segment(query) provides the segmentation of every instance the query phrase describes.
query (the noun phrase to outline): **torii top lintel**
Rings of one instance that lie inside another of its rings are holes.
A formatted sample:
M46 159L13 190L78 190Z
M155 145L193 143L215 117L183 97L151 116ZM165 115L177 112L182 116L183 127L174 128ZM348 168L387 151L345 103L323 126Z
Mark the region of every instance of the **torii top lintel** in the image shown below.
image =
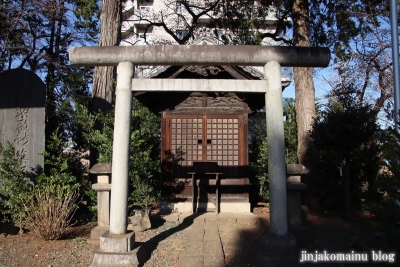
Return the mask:
M253 66L264 66L267 62L274 61L278 62L281 66L302 67L324 67L328 66L330 59L330 52L328 48L314 47L289 47L281 46L229 45L214 46L200 45L155 45L153 46L112 46L90 47L71 47L69 54L69 59L72 64L78 66L116 66L120 62L129 61L136 65L198 65Z

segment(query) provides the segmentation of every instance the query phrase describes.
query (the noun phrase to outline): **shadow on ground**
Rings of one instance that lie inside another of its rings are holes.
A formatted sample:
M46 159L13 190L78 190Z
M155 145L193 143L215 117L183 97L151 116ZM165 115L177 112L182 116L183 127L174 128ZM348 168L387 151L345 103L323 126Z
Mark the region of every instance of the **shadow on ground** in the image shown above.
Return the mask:
M183 219L183 221L180 224L157 235L145 242L135 242L135 248L140 247L137 253L140 266L142 266L149 260L151 256L153 251L157 249L158 244L172 235L187 228L192 225L194 220L198 217L202 215L201 213L195 213ZM152 229L160 227L166 221L161 219L157 220L154 220L154 225L152 221Z

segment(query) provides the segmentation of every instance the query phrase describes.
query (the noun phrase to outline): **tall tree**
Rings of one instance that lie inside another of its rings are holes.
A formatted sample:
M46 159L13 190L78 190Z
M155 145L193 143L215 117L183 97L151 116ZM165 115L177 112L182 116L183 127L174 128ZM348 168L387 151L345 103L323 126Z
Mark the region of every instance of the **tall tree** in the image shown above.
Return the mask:
M393 111L393 103L389 100L393 99L393 68L392 51L390 35L390 17L387 3L378 1L373 3L370 2L358 7L358 13L353 13L353 17L360 17L364 14L367 14L369 19L364 19L362 23L358 22L359 33L357 38L352 38L347 45L343 45L341 49L342 52L337 55L335 62L331 67L331 71L335 74L328 81L332 88L328 96L330 98L349 96L355 97L356 103L360 106L367 104L372 105L375 113L373 120L381 120L384 116L377 117L378 113L384 111Z
M377 135L379 131L376 122L369 119L375 112L369 105L359 106L353 98L347 96L340 99L332 100L319 115L314 122L311 134L314 139L314 142L320 153L321 167L319 177L322 203L325 203L325 208L334 208L335 205L346 211L346 215L349 219L353 207L357 207L356 202L361 203L360 199L362 184L372 187L376 180L380 168L379 164L381 157L381 151L375 145L377 142ZM370 176L375 177L370 180ZM337 170L340 166L340 172Z
M73 45L92 42L96 36L96 0L51 0L47 1L29 0L19 2L4 0L0 6L0 16L8 19L1 23L7 27L1 29L0 36L0 43L2 48L0 54L0 71L16 68L26 68L41 76L46 85L46 143L57 129L62 136L64 142L74 141L75 106L83 101L88 101L88 86L91 82L90 69L84 68L72 68L68 62L68 46Z
M293 67L295 87L296 105L296 119L298 130L298 139L297 154L299 163L304 165L311 170L313 162L312 155L313 151L312 147L312 143L308 134L312 127L312 123L316 115L315 104L315 91L313 79L313 68ZM310 40L309 5L308 0L293 0L292 12L293 24L293 42L294 46L310 46Z
M122 15L121 0L103 0L102 5L100 19L100 36L98 44L100 46L118 46L121 40L121 29ZM110 66L106 67L103 66L94 68L92 94L93 99L92 106L92 110L97 111L99 110L103 111L107 111L111 108L112 100L112 93L114 89L114 85L116 74L116 67Z

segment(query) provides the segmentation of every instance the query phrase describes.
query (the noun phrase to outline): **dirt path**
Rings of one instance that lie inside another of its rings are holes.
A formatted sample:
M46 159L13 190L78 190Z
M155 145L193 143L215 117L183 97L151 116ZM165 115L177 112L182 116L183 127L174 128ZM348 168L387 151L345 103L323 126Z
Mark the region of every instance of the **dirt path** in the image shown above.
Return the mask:
M96 246L86 242L94 225L89 223L84 225L72 227L64 240L50 241L44 241L29 233L21 235L10 233L9 229L0 228L0 267L13 266L51 267L60 266L87 266L92 252ZM381 241L375 230L368 225L368 219L362 219L364 223L347 221L334 217L324 217L314 214L309 214L309 223L299 232L291 231L298 236L300 241L299 248L307 251L324 250L332 252L336 251L347 252L363 246L371 250L379 250ZM219 235L225 266L232 267L257 266L257 247L261 247L265 241L263 235L268 229L269 222L268 209L260 207L254 210L254 219L231 219L227 218L218 222L212 220L212 215L204 221L208 226L217 225L217 231ZM183 225L182 220L158 220L153 223L154 228L143 232L135 231L137 244L143 246L148 254L143 266L148 267L179 267L190 241L189 234L191 230L191 224ZM208 228L203 224L203 229Z

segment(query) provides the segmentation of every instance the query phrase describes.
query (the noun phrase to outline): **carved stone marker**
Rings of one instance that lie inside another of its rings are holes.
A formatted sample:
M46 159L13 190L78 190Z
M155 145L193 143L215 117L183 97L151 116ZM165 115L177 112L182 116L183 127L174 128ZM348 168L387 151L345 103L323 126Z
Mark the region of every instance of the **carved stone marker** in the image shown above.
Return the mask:
M0 74L0 142L4 143L8 140L13 144L17 151L20 151L24 156L23 164L26 171L31 171L35 169L39 166L43 169L44 161L43 156L37 153L44 153L45 147L45 103L46 89L45 85L37 75L30 71L21 68L7 71Z

